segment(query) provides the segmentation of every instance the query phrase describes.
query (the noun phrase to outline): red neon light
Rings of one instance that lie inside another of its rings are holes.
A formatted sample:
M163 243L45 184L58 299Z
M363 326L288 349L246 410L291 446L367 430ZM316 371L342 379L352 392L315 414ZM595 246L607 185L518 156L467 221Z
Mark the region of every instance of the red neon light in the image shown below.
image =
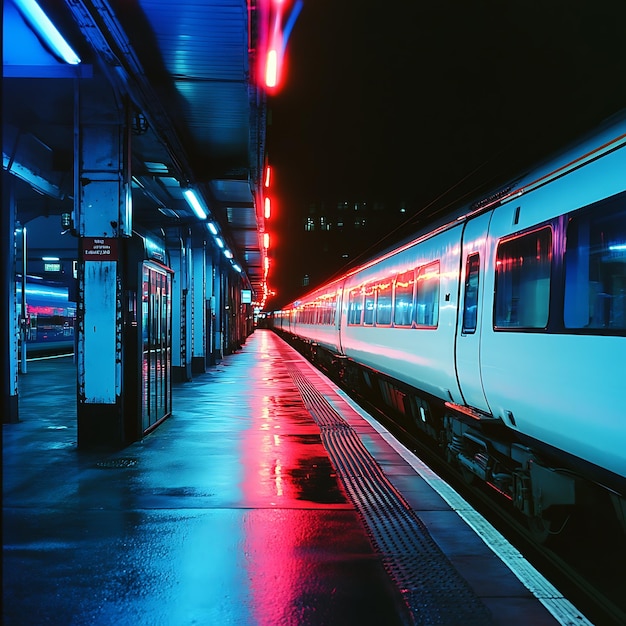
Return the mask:
M264 215L265 219L269 219L271 214L271 207L270 198L266 196L264 204Z
M265 249L268 249L269 247L269 235L268 233L264 233L263 238L263 245Z
M271 169L269 165L266 166L265 178L265 182L264 184L266 188L270 186L270 181Z
M277 53L275 49L273 49L268 51L267 58L265 78L266 86L270 88L276 87L278 82L278 68Z

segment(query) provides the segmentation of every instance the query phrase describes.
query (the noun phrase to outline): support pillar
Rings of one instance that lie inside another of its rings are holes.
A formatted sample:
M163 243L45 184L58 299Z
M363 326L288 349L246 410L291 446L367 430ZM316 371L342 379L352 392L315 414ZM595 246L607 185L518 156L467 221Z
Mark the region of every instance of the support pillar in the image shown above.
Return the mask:
M2 423L15 423L19 422L18 397L18 364L17 360L18 348L17 342L18 332L18 326L15 291L15 218L16 212L13 176L2 170L2 206L1 229L3 245L1 246L0 295L0 325L2 336L0 343L2 353L0 357L2 365L1 371L2 385Z
M220 260L214 255L213 276L213 296L215 316L213 334L214 332L213 349L213 353L215 362L219 362L223 358L224 354L223 346L224 302L223 277Z
M205 352L207 361L207 365L215 365L214 343L215 307L215 299L213 295L214 282L213 280L214 262L210 253L205 254L206 261L205 276L205 304L206 326L206 339Z
M85 100L79 106L77 158L78 170L75 199L75 220L80 238L78 317L78 447L121 447L124 443L124 410L122 377L122 271L121 238L132 236L132 218L130 175L130 137L127 116L119 113L113 102L103 110L102 103Z
M192 360L192 369L194 374L205 373L207 364L205 351L206 341L206 319L205 296L206 290L205 286L206 278L206 252L204 243L196 246L192 249L192 305L193 309L192 322L193 327Z
M188 330L190 323L188 314L190 309L188 296L189 292L188 259L189 251L182 238L177 238L175 247L169 247L170 265L173 271L172 300L173 319L172 324L172 374L174 382L186 382L192 380L192 374L189 341L190 334Z

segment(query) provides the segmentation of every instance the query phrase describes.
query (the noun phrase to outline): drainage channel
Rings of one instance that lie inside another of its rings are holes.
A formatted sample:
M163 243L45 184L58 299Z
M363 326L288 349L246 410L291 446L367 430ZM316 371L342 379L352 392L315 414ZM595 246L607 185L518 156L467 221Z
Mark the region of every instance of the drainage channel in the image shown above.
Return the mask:
M337 471L348 493L361 516L376 549L381 555L386 570L399 589L416 625L449 625L484 626L493 622L491 613L456 570L432 538L423 523L389 481L354 431L307 378L299 368L291 362L285 364L292 379L300 391L306 407L320 428L322 440Z

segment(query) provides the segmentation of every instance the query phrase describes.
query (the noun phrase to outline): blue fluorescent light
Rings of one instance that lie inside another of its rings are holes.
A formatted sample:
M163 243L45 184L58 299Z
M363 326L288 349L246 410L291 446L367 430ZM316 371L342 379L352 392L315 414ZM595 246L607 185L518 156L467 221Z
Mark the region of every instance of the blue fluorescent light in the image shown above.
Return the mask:
M225 248L224 253L225 257L229 259L231 259L233 258L233 254L230 250L226 249Z
M82 61L65 40L44 12L34 0L15 0L15 3L33 29L39 34L58 56L62 58L66 63L73 65L79 64Z
M198 218L203 219L207 219L207 214L201 205L195 193L192 189L184 189L183 192L186 200Z
M217 237L215 237L215 241L220 248L224 248L224 244L221 238Z
M241 267L237 264L233 264L233 270L234 268L237 272L241 273Z
M207 225L207 227L211 233L211 234L216 235L217 235L217 229L214 223L212 222L208 222Z

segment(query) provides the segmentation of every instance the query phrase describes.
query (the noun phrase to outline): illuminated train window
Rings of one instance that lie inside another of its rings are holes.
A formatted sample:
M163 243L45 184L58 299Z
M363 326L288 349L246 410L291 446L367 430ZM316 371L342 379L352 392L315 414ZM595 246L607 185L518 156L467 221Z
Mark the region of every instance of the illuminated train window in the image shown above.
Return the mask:
M375 302L376 289L375 286L370 284L364 288L364 307L363 324L370 326L374 324Z
M385 282L377 285L376 312L376 325L388 326L391 325L392 313L392 284L391 279Z
M363 307L363 294L360 288L353 289L349 292L348 301L348 325L360 325L362 321Z
M571 218L567 227L565 262L564 321L565 329L575 329L583 332L607 334L623 334L626 329L626 205L624 194L621 202L615 201L575 213Z
M414 309L414 301L415 271L411 270L397 275L395 281L394 305L393 322L396 327L409 327L412 325Z
M426 327L435 328L438 324L439 302L439 289L440 277L439 260L421 267L417 269L416 311L416 322L418 327Z
M502 241L498 246L496 258L495 309L494 326L499 329L545 329L548 323L552 250L552 228L545 227L536 231Z
M473 334L476 330L477 325L478 303L479 278L480 268L480 258L478 253L473 253L467 257L464 296L464 300L462 330L463 334Z

